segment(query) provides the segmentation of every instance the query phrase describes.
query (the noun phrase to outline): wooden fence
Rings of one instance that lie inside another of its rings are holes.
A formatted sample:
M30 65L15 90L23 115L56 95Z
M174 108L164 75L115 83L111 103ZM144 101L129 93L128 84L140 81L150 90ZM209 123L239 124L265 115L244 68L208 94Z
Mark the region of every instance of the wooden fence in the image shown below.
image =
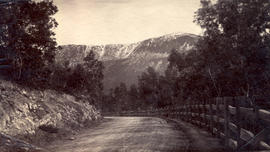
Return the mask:
M116 115L123 116L160 116L167 117L175 119L180 119L187 122L191 123L200 127L205 128L215 136L223 139L224 142L227 147L234 151L253 150L270 150L270 103L268 99L264 98L257 98L253 100L249 98L241 97L225 97L223 98L215 98L215 99L202 102L187 102L187 103L177 107L169 107L161 109L148 110L140 111L131 111L121 112Z

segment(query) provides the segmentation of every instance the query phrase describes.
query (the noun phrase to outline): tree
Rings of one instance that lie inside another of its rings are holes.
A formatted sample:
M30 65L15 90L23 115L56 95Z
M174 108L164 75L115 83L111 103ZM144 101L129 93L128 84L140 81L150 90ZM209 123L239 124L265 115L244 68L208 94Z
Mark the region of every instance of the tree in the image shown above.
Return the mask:
M134 84L132 84L129 89L128 94L130 98L131 101L134 102L132 101L136 102L139 98L139 92L136 85Z
M116 107L114 107L118 110L116 111L122 111L129 110L130 108L128 97L128 91L125 83L120 83L120 85L114 88L114 97L116 101Z
M177 71L182 71L186 66L186 64L184 59L184 55L179 53L174 49L172 50L171 51L171 52L168 58L169 63L167 72L174 71L177 69ZM177 74L176 72L175 74Z
M69 89L69 92L75 94L81 93L85 93L86 91L85 87L86 87L85 76L85 74L86 76L85 71L82 65L80 64L78 64L72 71L72 72L69 77L68 80L67 84Z
M90 51L88 55L84 58L84 61L83 66L85 70L85 84L86 88L89 92L98 91L100 94L100 90L101 92L103 88L103 84L102 81L104 77L103 72L104 67L102 62L96 59L93 51Z
M52 0L38 1L30 0L17 3L9 3L6 5L1 5L0 10L1 15L0 16L1 23L0 28L0 43L1 45L0 50L5 53L5 57L12 59L13 68L14 72L18 73L17 78L31 78L39 74L45 66L53 62L55 53L58 49L56 41L54 37L55 34L52 30L57 27L57 23L53 16L58 10L56 6L54 5Z
M172 83L171 79L168 78L170 77L160 76L159 78L157 94L158 95L157 102L158 102L157 104L158 108L159 108L171 105L173 104L174 95L173 88L174 87Z
M154 107L157 105L158 84L159 80L159 75L155 70L154 68L150 67L148 67L145 73L144 71L138 78L138 87L140 94L140 98L144 100L144 101L147 106L151 106L150 105Z
M257 95L263 93L267 86L265 85L269 79L269 68L270 46L270 4L268 0L219 0L215 3L213 3L209 0L201 0L202 7L196 13L195 22L199 24L204 30L204 36L199 41L197 47L200 53L201 60L200 69L203 69L202 74L208 77L215 91L214 96Z
M140 97L139 92L136 85L134 84L132 84L129 89L128 93L129 99L129 105L131 109L136 110L142 106L142 104L139 97Z
M101 101L103 86L102 79L103 81L103 71L104 67L101 61L97 60L93 51L90 51L88 55L84 58L84 62L82 64L78 64L75 68L71 69L67 67L68 63L63 63L66 65L62 66L62 72L64 69L66 75L65 78L67 77L67 86L66 90L75 95L77 95L81 96L81 95L85 96L87 101L94 104L98 101ZM61 75L61 74L57 76L56 77L62 76ZM57 72L56 70L54 73Z
M51 88L60 90L64 91L68 91L68 83L72 73L72 69L68 66L67 67L67 63L64 63L64 65L62 64L55 64L50 67L52 72L51 73L50 77L50 81L49 83Z

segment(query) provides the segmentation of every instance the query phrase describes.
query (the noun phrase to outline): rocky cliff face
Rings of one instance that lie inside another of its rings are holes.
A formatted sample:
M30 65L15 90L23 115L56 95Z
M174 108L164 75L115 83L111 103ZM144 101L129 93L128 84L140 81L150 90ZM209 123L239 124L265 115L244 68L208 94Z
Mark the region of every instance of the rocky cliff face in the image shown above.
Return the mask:
M62 50L58 53L56 58L58 62L63 62L68 61L72 64L76 64L82 62L83 59L90 50L94 51L99 59L104 62L105 68L104 74L105 74L104 82L105 90L114 87L122 82L126 83L128 85L134 84L137 82L137 78L146 68L150 66L155 68L158 72L163 73L167 67L168 63L167 59L172 49L174 49L180 52L184 53L192 49L197 41L199 37L195 35L191 34L169 34L161 37L149 39L140 42L127 45L118 44L112 45L95 46L77 45L68 45L62 46Z
M13 83L0 80L0 140L5 142L0 142L0 151L6 149L13 148L20 145L23 146L21 141L17 142L18 140L13 139L13 137L25 140L31 143L35 143L39 140L51 140L54 136L58 136L67 132L71 133L76 130L90 124L95 120L97 120L102 117L99 112L91 104L79 101L70 95L64 94L49 90L45 91L29 90ZM14 148L9 151L15 151ZM27 144L23 145L27 147ZM16 145L16 143L20 144Z

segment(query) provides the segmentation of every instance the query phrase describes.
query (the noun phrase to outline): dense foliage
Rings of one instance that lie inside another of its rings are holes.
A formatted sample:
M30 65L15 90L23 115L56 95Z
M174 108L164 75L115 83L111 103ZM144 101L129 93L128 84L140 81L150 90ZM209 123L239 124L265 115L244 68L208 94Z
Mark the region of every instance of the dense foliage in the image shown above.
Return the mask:
M213 86L211 96L237 96L242 95L246 96L261 95L268 94L265 90L269 87L268 83L269 79L270 36L269 32L270 26L270 3L266 0L235 0L231 1L219 0L214 5L208 0L202 0L202 7L197 11L195 20L204 30L204 35L198 43L197 48L200 57L199 61L201 62L199 66L201 70L200 72L205 73L209 80L210 78Z
M102 106L103 111L110 112L117 112L131 110L139 106L136 104L138 97L137 87L133 85L132 85L130 89L128 90L127 86L123 83L121 83L121 84L113 89L110 90L109 94L105 95L104 94Z
M75 65L76 66L71 66L70 63L66 62L62 64L55 64L51 67L50 68L52 72L50 78L50 83L49 81L50 86L57 90L59 90L72 94L76 96L84 96L89 102L93 103L96 101L101 100L103 87L102 81L104 76L103 75L103 71L104 67L101 61L97 60L93 51L90 51L89 53L84 59L83 63Z
M13 66L12 72L15 77L14 78L21 80L27 80L40 77L39 75L45 75L44 68L53 62L55 53L58 49L53 30L58 25L56 21L52 16L58 11L56 6L53 3L53 1L45 0L47 1L35 1L32 0L28 1L24 1L9 3L2 4L0 7L0 22L0 49L1 55L6 58L10 59ZM16 77L14 74L16 72Z

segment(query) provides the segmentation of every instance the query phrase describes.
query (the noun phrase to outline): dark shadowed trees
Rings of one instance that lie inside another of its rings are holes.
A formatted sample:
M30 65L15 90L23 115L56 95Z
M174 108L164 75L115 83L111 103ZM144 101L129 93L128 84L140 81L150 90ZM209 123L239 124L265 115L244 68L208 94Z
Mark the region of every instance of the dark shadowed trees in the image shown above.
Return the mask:
M91 92L95 94L101 94L102 88L103 90L103 85L102 81L104 76L103 73L104 67L101 61L98 60L95 56L94 52L92 51L90 51L86 57L84 59L83 67L85 71L84 74L85 74L84 77L85 78L84 83L85 86L89 93L90 92Z
M15 3L9 3L5 5L0 5L0 22L0 33L0 51L4 53L6 58L10 58L12 60L13 68L13 73L17 73L16 79L27 79L35 77L44 74L43 68L54 61L55 50L57 52L57 44L54 35L53 29L57 27L57 23L53 16L58 10L51 0L37 1L30 0L28 1L23 1Z
M159 75L155 70L154 68L150 67L148 67L146 71L141 74L138 78L138 87L140 94L140 98L143 99L146 105L150 105L155 106L157 105L158 97L158 83Z
M204 30L204 36L199 41L197 47L200 53L202 63L200 68L205 70L204 71L211 82L215 90L214 96L257 95L262 94L267 87L266 85L269 80L269 74L270 36L269 32L270 26L270 4L268 0L229 0L219 0L215 3L213 3L209 0L201 0L202 7L197 11L195 20Z
M123 111L131 109L129 102L128 95L128 90L125 83L120 83L120 85L114 88L113 92L113 96L116 103L114 106L114 109L117 111Z
M89 102L94 102L98 100L100 101L101 99L103 87L103 82L102 84L103 76L103 71L104 67L102 63L102 62L97 59L96 59L95 55L93 51L90 51L88 55L84 58L84 62L81 64L76 65L73 69L65 68L65 69L70 71L70 73L66 73L69 75L67 81L67 90L74 94L83 94L88 97Z
M142 101L141 103L139 96L140 98L140 96L137 86L134 84L132 84L129 89L128 91L129 103L131 109L137 109L142 108L143 104L142 106Z

